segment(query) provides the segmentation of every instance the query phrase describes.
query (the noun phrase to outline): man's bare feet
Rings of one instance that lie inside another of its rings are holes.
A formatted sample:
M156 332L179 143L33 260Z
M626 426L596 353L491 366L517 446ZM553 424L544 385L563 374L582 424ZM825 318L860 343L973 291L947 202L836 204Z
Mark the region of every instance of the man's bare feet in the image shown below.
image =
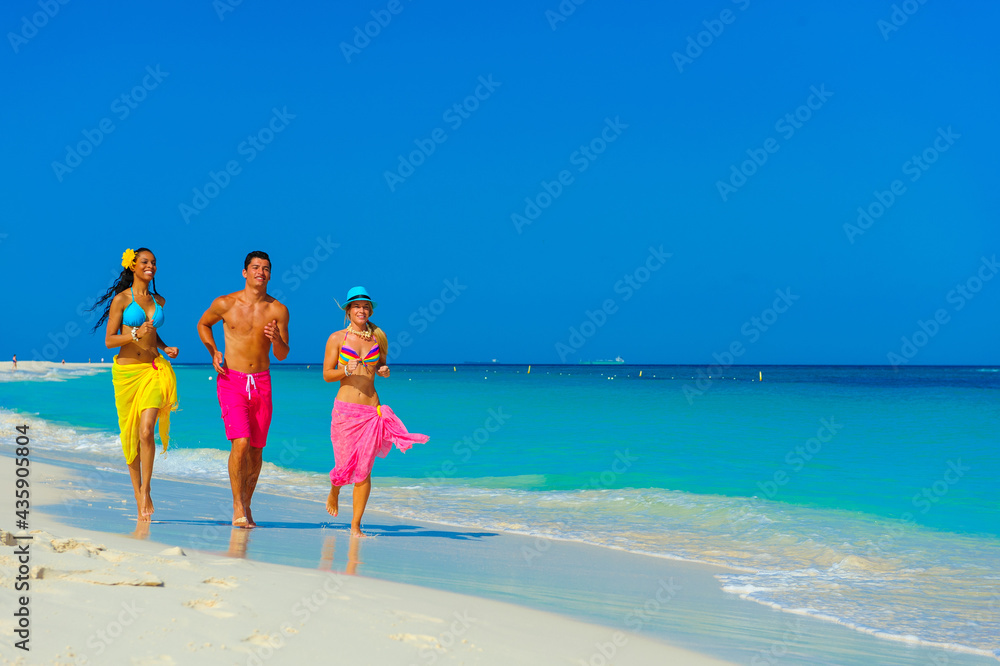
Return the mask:
M335 517L338 516L339 510L339 497L340 487L336 486L332 486L326 502L326 509L329 514Z
M235 527L239 527L244 528L248 527L248 521L245 510L242 504L234 503L232 525Z
M254 529L257 525L253 519L251 509L249 505L246 508L247 526Z

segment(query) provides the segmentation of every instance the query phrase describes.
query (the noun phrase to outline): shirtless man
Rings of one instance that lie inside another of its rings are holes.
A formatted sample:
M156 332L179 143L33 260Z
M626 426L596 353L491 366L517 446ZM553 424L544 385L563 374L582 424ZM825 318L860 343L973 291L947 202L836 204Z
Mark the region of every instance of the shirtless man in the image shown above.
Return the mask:
M283 361L289 353L288 336L289 313L287 308L266 292L271 275L271 265L267 253L255 250L246 256L243 277L247 280L244 289L215 299L198 323L199 336L211 355L217 373L217 390L227 438L232 441L228 467L233 497L233 526L251 528L255 526L250 506L262 465L262 452L265 445L272 412L269 354L273 346L274 357ZM220 319L224 324L225 354L217 349L212 328Z

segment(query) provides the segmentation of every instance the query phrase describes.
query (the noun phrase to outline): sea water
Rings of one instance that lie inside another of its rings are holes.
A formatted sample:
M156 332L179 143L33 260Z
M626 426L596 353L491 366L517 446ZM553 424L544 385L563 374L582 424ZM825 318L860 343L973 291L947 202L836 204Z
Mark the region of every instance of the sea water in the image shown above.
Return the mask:
M947 645L959 650L1000 655L1000 506L996 486L1000 465L995 433L1000 408L998 368L781 366L729 369L711 377L705 368L682 366L533 366L460 365L456 366L394 366L390 380L377 380L381 401L391 406L411 431L429 434L430 442L376 461L371 507L398 517L573 541L657 556L726 565L736 572L717 576L725 591L779 609L813 615L890 638ZM55 370L36 381L18 381L14 372L0 378L0 432L27 418L32 425L33 455L89 463L101 468L123 470L109 370ZM259 489L318 500L325 496L333 460L329 439L329 417L337 385L322 382L321 365L273 365L274 415ZM215 396L214 371L207 365L175 365L181 410L172 416L170 452L156 462L156 476L228 485L226 442Z

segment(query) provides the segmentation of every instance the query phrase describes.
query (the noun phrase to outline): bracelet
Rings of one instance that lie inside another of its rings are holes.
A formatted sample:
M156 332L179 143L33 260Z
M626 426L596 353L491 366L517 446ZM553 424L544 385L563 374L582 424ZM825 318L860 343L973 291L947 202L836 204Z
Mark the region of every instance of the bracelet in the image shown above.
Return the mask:
M351 374L346 365L345 365L344 369L345 375L345 377L351 376Z
M136 332L137 328L132 326L131 331L131 336L134 342L138 342L140 340L139 339Z

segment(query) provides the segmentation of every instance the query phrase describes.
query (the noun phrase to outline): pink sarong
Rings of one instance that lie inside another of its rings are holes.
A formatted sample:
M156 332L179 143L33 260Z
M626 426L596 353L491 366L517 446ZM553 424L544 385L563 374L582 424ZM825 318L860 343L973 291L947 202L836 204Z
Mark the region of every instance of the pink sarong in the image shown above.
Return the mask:
M364 481L370 475L376 456L385 458L394 445L403 452L411 448L413 443L426 443L430 438L426 435L408 432L404 425L387 405L373 406L363 405L336 400L332 411L331 436L336 466L330 472L331 484L341 486Z

